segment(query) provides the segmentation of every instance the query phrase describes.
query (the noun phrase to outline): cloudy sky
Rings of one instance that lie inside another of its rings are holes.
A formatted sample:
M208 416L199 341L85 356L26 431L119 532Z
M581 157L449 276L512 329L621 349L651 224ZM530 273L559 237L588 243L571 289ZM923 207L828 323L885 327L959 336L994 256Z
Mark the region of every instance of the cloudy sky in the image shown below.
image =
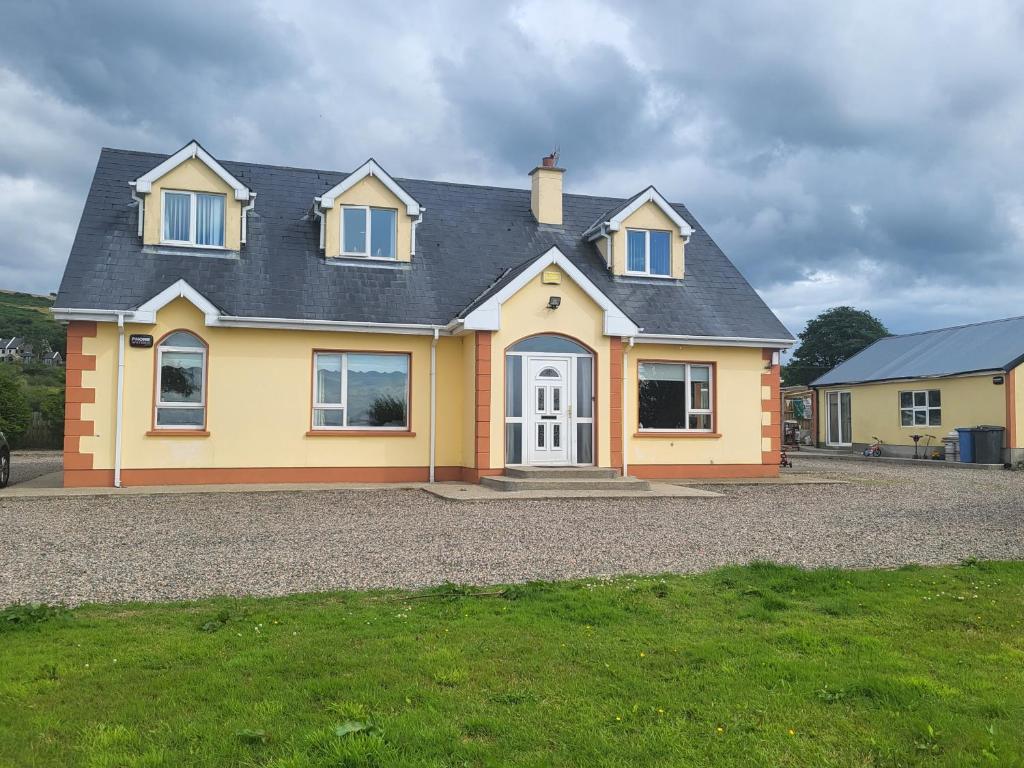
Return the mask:
M263 3L0 0L0 287L46 293L57 288L100 146L171 152L194 136L220 158L346 170L373 155L396 175L527 187L526 173L551 147L560 146L568 191L627 196L652 183L672 199L685 202L794 333L823 308L843 302L870 309L896 332L1024 313L1024 13L1012 3L762 3L444 2L401 4L278 1Z

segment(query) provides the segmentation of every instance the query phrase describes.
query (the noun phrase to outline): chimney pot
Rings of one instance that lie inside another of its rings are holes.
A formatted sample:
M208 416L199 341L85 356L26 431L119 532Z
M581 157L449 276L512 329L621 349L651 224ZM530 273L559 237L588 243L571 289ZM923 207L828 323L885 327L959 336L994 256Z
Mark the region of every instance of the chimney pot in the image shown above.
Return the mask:
M549 168L555 167L557 160L557 153L553 152L542 159L542 167Z

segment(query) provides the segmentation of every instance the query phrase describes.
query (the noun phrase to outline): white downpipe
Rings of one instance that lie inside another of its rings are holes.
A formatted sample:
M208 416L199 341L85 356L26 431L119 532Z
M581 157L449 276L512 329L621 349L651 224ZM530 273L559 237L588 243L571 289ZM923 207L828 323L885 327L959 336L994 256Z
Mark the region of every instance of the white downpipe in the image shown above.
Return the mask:
M604 236L606 243L606 265L608 269L612 269L613 265L612 244L612 238L606 229L600 233L603 238Z
M421 208L419 216L412 222L411 233L411 255L413 258L416 254L416 241L417 227L421 222L422 224L423 216L422 210L426 210Z
M429 446L429 483L435 483L436 432L436 349L439 338L439 330L435 327L431 344L430 363L430 423Z
M118 488L122 487L121 480L122 448L123 399L124 387L125 341L124 315L122 311L118 316L118 330L119 334L118 353L118 363L116 393L114 476L114 486Z
M313 210L314 215L319 219L319 247L321 250L325 249L325 218L320 198L314 198L315 203Z
M253 209L255 205L257 193L250 193L250 199L248 205L243 206L241 213L241 235L240 240L241 244L245 244L247 241L247 213Z
M628 442L628 405L629 401L627 388L629 379L628 370L628 363L629 349L633 347L635 338L629 336L629 345L623 348L622 381L622 417L621 421L622 435L622 473L623 477L628 476L629 461L628 458L628 451L629 447Z
M132 189L131 195L138 205L137 230L138 237L142 237L144 228L144 201L137 193L134 182L129 182Z

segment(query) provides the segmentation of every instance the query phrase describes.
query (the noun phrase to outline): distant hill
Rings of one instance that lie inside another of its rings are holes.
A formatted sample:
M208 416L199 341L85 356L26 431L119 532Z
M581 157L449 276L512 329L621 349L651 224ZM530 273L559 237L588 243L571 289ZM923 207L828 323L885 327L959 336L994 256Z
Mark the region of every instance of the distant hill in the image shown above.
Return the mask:
M64 327L54 320L50 312L54 300L54 296L43 296L0 289L0 337L20 336L32 343L37 354L41 352L44 341L48 342L53 350L60 351L63 356L66 352L66 335Z

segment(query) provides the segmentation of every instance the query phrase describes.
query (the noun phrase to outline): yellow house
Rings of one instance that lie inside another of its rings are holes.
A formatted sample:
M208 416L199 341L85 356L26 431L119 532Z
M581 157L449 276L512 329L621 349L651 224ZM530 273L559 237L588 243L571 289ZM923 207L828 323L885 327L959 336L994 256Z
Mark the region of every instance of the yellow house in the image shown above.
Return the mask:
M550 156L531 172L531 189L503 189L391 177L374 159L347 173L219 161L193 141L171 156L103 149L53 313L68 325L65 485L88 486L181 483L478 480L513 467L597 467L644 478L770 476L777 473L779 442L778 350L792 344L791 336L687 210L649 188L627 200L563 194L563 171Z
M811 383L817 395L817 439L820 446L860 449L881 439L883 455L910 456L916 451L912 435L919 435L917 450L942 448L942 438L958 427L992 426L1004 428L1003 461L1016 463L1024 459L1024 386L1018 385L1018 372L1024 360L1024 318L1019 317L883 338Z

